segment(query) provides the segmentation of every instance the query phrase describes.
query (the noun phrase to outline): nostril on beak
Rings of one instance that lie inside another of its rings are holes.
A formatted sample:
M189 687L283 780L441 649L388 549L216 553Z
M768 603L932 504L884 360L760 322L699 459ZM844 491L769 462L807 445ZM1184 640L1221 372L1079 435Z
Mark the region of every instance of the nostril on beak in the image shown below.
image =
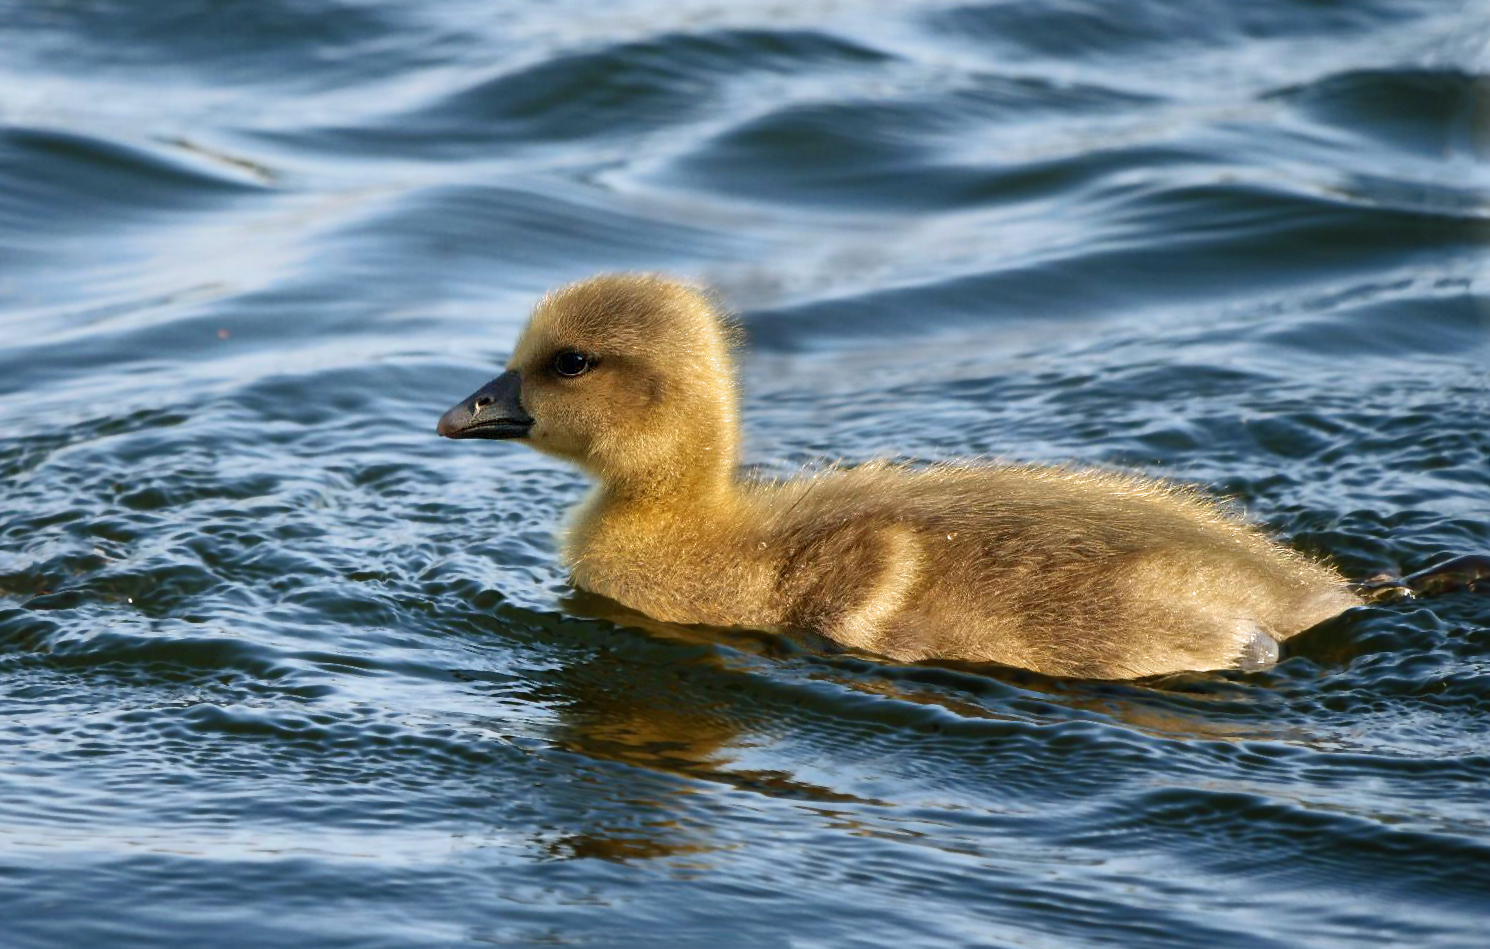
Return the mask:
M494 401L492 397L488 396L482 396L473 401L473 408L478 411L490 405Z

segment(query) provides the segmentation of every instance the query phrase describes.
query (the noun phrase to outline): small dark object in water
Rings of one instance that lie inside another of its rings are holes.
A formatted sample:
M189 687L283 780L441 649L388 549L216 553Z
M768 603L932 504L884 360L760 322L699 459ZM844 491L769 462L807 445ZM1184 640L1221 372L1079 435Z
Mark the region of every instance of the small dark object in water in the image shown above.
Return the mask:
M1432 596L1461 591L1490 592L1490 555L1473 554L1455 557L1436 565L1399 578L1381 576L1354 585L1357 592L1367 599L1378 602L1426 596Z

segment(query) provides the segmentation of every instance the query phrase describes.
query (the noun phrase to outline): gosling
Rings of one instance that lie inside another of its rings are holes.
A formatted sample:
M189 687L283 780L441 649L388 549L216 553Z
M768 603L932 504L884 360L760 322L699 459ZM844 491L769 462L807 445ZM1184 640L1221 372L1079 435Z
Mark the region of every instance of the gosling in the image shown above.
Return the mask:
M1062 677L1129 678L1181 671L1265 666L1277 660L1280 642L1361 602L1339 574L1273 541L1191 488L1135 475L1065 468L968 462L917 467L881 462L833 468L780 483L738 476L739 420L732 354L736 331L703 292L653 275L603 275L552 291L538 303L503 374L445 413L437 433L450 438L515 439L581 466L597 485L572 514L561 547L574 584L661 621L813 632L851 648L901 661L948 660L997 663Z

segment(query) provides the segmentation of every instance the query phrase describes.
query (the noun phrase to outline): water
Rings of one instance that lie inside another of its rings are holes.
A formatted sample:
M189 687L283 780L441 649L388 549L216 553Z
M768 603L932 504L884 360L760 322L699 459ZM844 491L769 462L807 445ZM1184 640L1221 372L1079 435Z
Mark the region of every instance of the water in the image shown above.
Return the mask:
M1208 485L1284 536L1358 577L1490 548L1490 171L1490 9L1449 0L988 1L971 3L395 3L390 0L163 0L155 4L0 0L0 946L33 947L589 945L594 946L1483 946L1490 912L1490 599L1467 594L1357 610L1305 635L1275 669L1116 683L1052 680L1002 669L887 665L765 635L624 621L564 585L551 530L585 488L577 474L513 445L444 443L432 434L439 411L494 375L538 292L603 269L654 268L710 281L744 318L748 459L772 473L826 458L991 456L1129 466Z

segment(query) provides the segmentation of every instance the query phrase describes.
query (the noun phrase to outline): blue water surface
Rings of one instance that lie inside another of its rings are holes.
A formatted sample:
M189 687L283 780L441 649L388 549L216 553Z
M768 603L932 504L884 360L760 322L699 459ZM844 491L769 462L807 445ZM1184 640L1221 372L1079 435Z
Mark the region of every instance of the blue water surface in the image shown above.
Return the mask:
M431 2L373 0L0 0L0 947L525 947L1484 947L1490 927L1490 598L1468 593L1357 609L1297 639L1277 668L1122 683L1054 680L997 668L895 665L761 633L673 627L619 615L566 587L553 529L586 488L578 473L514 445L442 442L432 431L440 410L493 375L542 290L605 269L661 270L713 284L744 322L747 460L772 474L831 459L983 457L1122 466L1205 485L1296 545L1361 578L1490 548L1490 10L1482 0L1159 0Z

